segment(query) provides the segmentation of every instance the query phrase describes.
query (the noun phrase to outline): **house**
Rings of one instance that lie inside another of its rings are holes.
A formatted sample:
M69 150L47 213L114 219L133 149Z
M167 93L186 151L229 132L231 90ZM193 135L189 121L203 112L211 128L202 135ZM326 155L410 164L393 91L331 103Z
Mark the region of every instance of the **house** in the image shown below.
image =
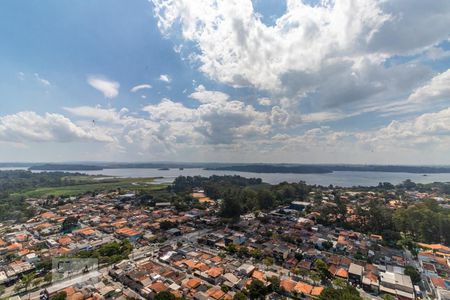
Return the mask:
M250 276L255 269L255 266L245 263L244 262L237 270L238 274L242 275L243 276Z
M401 297L401 299L411 299L411 300L415 299L414 288L410 277L402 274L390 272L384 272L380 274L380 293L385 294L389 294L395 297Z
M363 267L359 265L352 263L351 262L348 272L348 281L352 283L352 284L356 284L360 285L362 281Z
M116 233L119 237L120 238L126 238L131 242L137 242L137 241L142 235L142 233L132 228L127 227L123 227L123 228L118 229L117 228Z

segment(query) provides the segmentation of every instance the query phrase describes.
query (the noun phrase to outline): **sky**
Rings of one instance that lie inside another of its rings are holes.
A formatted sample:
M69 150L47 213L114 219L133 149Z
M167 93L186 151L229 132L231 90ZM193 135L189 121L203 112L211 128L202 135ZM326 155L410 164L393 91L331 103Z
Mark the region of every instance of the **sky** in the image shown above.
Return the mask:
M0 0L0 162L25 161L110 161L133 162L169 161L198 162L258 162L392 164L450 164L450 0L394 0L153 0L103 0L81 1L57 0Z

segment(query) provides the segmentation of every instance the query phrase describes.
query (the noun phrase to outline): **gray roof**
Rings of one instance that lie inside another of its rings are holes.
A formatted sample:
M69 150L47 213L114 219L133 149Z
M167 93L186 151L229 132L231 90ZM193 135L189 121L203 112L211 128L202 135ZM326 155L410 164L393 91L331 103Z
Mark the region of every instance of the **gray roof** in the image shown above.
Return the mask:
M353 274L355 275L362 276L363 268L362 266L352 263L351 263L349 267L349 274Z

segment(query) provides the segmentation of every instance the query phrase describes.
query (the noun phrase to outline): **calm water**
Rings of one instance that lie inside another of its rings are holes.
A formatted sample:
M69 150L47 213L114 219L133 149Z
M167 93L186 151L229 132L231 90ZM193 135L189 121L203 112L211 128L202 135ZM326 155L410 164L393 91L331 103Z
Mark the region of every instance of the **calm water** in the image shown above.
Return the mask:
M260 178L265 182L275 184L285 181L292 182L304 181L309 184L315 184L327 186L331 184L333 185L346 187L355 186L372 186L376 185L380 182L389 182L393 184L397 184L407 179L410 179L417 183L446 182L450 182L450 174L446 173L432 174L427 174L427 177L422 174L379 172L361 172L341 171L325 174L305 174L259 173L228 171L211 171L198 168L180 170L175 168L169 170L147 169L106 169L99 171L88 171L82 172L93 175L105 175L123 177L164 177L156 180L156 183L161 183L172 182L178 175L191 176L199 175L207 177L213 175L238 175L249 178L253 177Z
M372 186L376 185L380 182L389 182L393 184L397 184L407 179L410 179L417 183L446 182L450 182L450 173L428 174L424 177L423 174L380 172L363 172L341 171L325 174L305 174L259 173L228 171L214 171L204 170L200 168L189 168L182 170L176 168L168 170L162 170L146 168L147 169L106 169L99 171L87 171L81 172L92 175L103 175L123 177L163 177L156 180L155 183L171 183L178 175L191 176L199 175L207 177L213 175L238 175L249 178L253 177L260 178L265 182L275 184L285 181L292 182L304 181L309 184L316 184L325 186L332 185L347 187L356 186ZM0 170L23 169L27 168L0 168Z

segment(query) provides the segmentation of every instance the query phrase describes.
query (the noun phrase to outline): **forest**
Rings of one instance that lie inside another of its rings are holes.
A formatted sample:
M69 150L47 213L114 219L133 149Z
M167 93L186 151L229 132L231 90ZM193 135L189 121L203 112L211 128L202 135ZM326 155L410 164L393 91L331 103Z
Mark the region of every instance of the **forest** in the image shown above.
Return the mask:
M316 222L329 226L334 226L362 232L382 235L386 243L392 246L413 241L429 243L439 243L450 244L450 210L442 207L434 199L427 199L409 202L396 209L389 208L386 202L405 196L407 191L419 190L423 192L437 191L445 195L450 194L450 184L443 183L423 184L416 184L409 180L395 186L389 183L381 183L375 187L358 187L346 189L337 187L324 187L307 184L303 182L295 183L288 183L284 182L276 185L265 184L259 179L249 179L238 176L213 176L208 178L196 176L198 177L177 177L171 188L173 192L182 193L197 187L202 187L207 195L214 199L221 199L220 214L223 218L233 221L238 221L241 215L249 212L270 210L282 205L287 205L293 201L300 200L300 201L311 200L314 204L312 210L320 212ZM371 200L361 199L344 199L341 195L346 191L352 191L376 193L377 197ZM321 201L323 193L331 191L334 195L334 205L324 205ZM308 197L309 193L314 191L314 198ZM347 207L352 207L352 213L348 211Z

